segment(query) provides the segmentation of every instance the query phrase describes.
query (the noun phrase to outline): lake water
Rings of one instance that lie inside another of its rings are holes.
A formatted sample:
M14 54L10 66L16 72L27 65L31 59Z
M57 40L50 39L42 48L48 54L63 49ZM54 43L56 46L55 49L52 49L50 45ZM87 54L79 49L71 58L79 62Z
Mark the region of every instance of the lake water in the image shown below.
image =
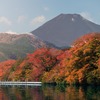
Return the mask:
M62 86L0 86L0 100L100 100L100 88L99 86L97 87L90 86L86 87L87 86L82 87L68 86L66 88Z

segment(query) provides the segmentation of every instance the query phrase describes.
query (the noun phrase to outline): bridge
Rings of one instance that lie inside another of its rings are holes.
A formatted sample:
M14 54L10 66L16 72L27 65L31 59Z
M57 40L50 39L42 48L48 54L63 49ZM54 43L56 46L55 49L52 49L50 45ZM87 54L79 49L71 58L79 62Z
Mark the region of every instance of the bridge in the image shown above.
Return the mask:
M25 82L13 81L0 81L0 85L27 85L31 86L29 85L37 86L41 86L42 84L42 82Z

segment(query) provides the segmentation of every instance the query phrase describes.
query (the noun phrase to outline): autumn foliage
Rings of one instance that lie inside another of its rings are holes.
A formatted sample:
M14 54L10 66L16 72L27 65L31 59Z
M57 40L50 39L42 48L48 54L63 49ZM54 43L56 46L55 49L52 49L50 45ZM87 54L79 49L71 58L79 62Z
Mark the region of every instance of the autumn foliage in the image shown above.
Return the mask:
M28 54L26 58L25 59L21 59L16 61L12 61L8 67L7 66L5 63L5 62L0 63L0 80L19 81L41 81L45 83L55 83L60 84L58 83L76 84L100 84L100 33L90 33L92 34L87 34L81 37L74 42L71 48L62 50L60 50L53 48L42 48L37 50L33 53L32 54ZM5 70L9 70L10 71L5 71L3 74L3 68L5 68ZM4 65L1 64L4 63ZM8 62L10 62L9 60Z

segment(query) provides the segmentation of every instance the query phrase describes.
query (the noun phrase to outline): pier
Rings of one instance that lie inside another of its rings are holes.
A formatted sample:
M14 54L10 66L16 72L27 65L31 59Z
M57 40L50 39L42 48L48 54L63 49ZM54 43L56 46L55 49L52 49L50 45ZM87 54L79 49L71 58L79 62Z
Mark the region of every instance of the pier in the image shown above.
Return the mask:
M42 82L21 82L15 81L17 82L13 81L0 81L0 85L27 85L31 86L29 85L37 86L41 86L42 84Z

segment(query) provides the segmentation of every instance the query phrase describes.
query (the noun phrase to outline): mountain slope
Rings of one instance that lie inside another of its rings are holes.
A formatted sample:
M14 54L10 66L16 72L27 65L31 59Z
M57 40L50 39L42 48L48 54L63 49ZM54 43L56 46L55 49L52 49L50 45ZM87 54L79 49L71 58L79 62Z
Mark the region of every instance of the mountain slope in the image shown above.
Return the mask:
M48 47L50 45L51 47L51 45L46 43L47 42L44 42L35 36L31 34L18 34L20 35L16 34L1 33L0 34L0 61L6 60L9 59L13 59L22 58L26 56L26 54L31 53L35 50L42 47Z
M52 43L56 45L61 47L62 46L67 46L71 45L71 44L73 41L74 40L83 35L84 35L84 33L96 32L100 32L100 25L98 25L84 18L78 14L60 14L60 15L47 22L35 30L31 32L40 38L44 40Z

